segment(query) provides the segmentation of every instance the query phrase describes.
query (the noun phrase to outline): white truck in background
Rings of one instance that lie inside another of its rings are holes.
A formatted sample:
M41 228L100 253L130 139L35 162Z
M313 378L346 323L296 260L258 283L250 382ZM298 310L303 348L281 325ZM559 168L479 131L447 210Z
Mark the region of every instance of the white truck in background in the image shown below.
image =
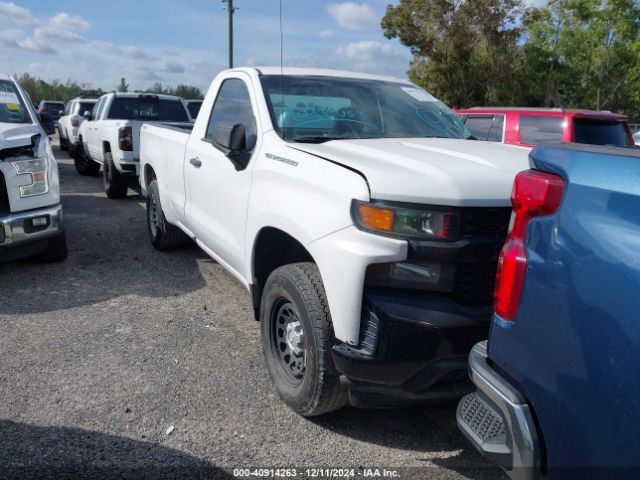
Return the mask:
M112 92L100 97L87 121L81 124L78 134L79 140L83 146L82 151L77 153L74 160L77 171L82 175L96 175L102 165L104 189L109 198L125 198L131 181L139 176L139 136L141 127L144 123L167 122L179 126L191 125L191 121L185 105L180 97L162 95L135 93L120 93Z
M63 261L67 256L67 247L60 200L59 175L57 163L53 153L47 130L53 127L53 121L49 118L50 126L44 127L44 114L37 114L29 97L14 78L0 73L0 262L32 256L41 261L48 262Z
M286 404L303 416L321 415L349 403L362 407L387 407L460 397L472 388L467 376L467 356L473 344L487 337L492 310L492 294L498 255L507 233L511 211L510 194L515 175L528 167L528 149L474 140L453 112L425 91L404 80L327 70L264 68L240 68L222 72L213 80L193 129L161 125L143 125L141 133L141 191L147 199L147 222L151 243L159 250L177 249L188 236L231 273L250 291L256 318L260 320L266 364L277 392Z
M78 97L69 101L66 105L61 117L59 118L57 128L59 136L60 149L64 151L68 150L71 157L74 158L82 152L82 144L79 140L78 135L80 126L86 119L85 115L91 112L97 102L97 98Z

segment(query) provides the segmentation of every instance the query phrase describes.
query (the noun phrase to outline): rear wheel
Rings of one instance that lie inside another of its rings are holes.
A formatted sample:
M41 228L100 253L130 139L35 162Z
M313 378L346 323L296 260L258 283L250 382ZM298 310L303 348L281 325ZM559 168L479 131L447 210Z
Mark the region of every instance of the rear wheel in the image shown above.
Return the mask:
M347 389L340 384L340 375L334 365L331 351L334 344L330 313L322 280L317 266L312 263L298 263L283 266L272 272L266 283L261 303L260 315L264 355L271 378L280 397L288 406L302 416L316 416L328 413L347 405Z
M112 199L117 199L126 197L128 189L128 179L118 171L113 161L111 152L106 152L104 155L103 172L103 182L105 191L108 197Z
M153 180L149 185L147 189L147 222L149 238L153 246L158 250L163 251L172 250L178 248L184 243L185 235L179 228L167 222L162 209L157 181Z
M58 130L60 148L63 152L68 150L69 140L68 142L68 137L63 137L62 131L59 127Z

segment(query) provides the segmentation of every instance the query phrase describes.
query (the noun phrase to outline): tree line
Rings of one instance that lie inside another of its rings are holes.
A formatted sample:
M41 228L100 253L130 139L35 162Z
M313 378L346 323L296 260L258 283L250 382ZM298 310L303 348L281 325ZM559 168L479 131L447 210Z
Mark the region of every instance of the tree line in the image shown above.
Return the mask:
M381 23L386 38L397 38L411 49L413 56L408 73L411 79L452 107L488 106L568 107L611 110L626 114L633 120L640 122L640 2L636 0L551 0L541 8L530 7L521 0L401 0L395 5L389 5Z
M25 72L23 75L16 75L16 78L24 89L28 92L33 102L37 104L42 100L52 100L61 101L65 103L76 97L89 94L99 96L107 92L100 88L88 91L83 89L80 84L72 80L68 80L64 83L58 80L54 80L49 82ZM179 96L185 99L203 99L204 95L198 87L182 84L175 87L164 86L160 83L155 83L153 86L144 90L135 90L136 93L147 93L173 95ZM129 92L129 85L123 77L120 83L111 91Z

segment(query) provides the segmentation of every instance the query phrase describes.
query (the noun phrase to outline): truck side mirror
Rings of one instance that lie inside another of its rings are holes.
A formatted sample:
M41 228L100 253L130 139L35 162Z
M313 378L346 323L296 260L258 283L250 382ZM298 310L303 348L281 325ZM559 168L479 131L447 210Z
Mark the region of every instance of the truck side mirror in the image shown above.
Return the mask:
M92 115L90 111L86 110L85 112L84 110L83 116L85 119L90 120L92 119Z
M58 114L60 115L58 116L64 116L64 110L59 110Z
M237 124L219 123L215 125L213 132L213 144L224 153L228 156L235 156L243 153L246 149L246 127L242 124Z
M38 113L39 121L44 130L47 135L51 135L55 134L55 123L49 114L42 112Z

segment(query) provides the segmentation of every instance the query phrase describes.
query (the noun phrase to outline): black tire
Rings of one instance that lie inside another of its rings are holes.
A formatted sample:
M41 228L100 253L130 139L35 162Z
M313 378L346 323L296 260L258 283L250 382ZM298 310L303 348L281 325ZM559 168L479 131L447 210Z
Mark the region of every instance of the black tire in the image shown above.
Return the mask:
M77 172L81 175L86 176L95 176L99 173L100 169L100 164L90 159L85 153L80 151L73 156L74 162L75 167ZM79 150L78 148L73 150Z
M65 139L62 134L62 130L58 127L59 142L61 151L68 151L68 137Z
M128 179L118 171L114 164L111 152L106 152L104 155L103 172L103 185L108 198L115 199L125 198L127 196L128 186Z
M334 364L332 356L332 348L335 342L327 299L322 280L317 266L312 263L298 263L283 266L273 271L266 282L261 302L260 313L263 349L268 370L277 392L286 405L299 414L306 417L318 416L340 409L348 403L348 393L346 388L340 384L340 375ZM302 358L297 354L287 356L287 352L296 352L287 346L288 340L282 330L289 330L288 322L297 317L294 330L301 324L303 332L303 349ZM304 365L301 373L300 363Z
M67 258L68 252L65 232L48 240L48 244L45 250L39 254L35 256L35 260L45 263L61 262Z
M157 181L153 180L149 185L147 189L147 227L150 240L152 244L157 250L162 251L174 250L183 245L186 237L184 233L177 227L167 222L162 209Z

